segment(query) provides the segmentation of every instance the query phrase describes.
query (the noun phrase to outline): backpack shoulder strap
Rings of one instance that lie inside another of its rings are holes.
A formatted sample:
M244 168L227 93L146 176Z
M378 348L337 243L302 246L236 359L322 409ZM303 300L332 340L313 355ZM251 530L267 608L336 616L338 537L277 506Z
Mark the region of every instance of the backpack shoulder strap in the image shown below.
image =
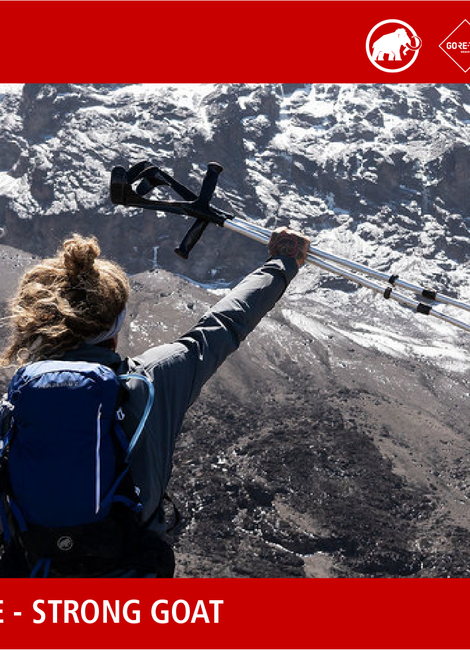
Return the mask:
M14 433L13 418L14 406L8 399L8 395L4 395L0 402L0 520L2 531L2 536L5 543L9 543L12 537L12 528L13 522L9 514L6 501L6 498L11 495L11 488L7 468L9 447Z
M7 395L4 395L2 399L0 399L0 459L7 446L11 435L12 424L13 420L13 412L14 408L12 403L8 399Z

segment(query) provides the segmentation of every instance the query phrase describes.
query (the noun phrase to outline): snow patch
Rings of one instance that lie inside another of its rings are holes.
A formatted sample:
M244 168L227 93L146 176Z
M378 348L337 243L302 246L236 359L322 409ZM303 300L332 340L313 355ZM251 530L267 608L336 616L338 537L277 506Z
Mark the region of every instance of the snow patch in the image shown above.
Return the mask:
M21 191L22 188L29 188L25 178L14 178L6 171L0 171L0 193L5 196L11 196Z
M282 314L288 322L314 338L324 340L332 337L332 328L317 320L300 312L289 309L283 309Z
M14 83L4 83L0 85L0 101L2 100L3 96L8 95L16 95L21 94L22 90L23 90L24 84Z

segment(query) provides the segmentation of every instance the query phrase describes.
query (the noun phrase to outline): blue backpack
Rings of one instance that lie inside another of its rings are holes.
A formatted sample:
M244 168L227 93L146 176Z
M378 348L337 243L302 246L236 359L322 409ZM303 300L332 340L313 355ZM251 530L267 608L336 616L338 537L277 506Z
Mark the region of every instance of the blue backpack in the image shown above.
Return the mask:
M6 398L0 405L0 515L6 544L13 542L20 547L33 577L41 571L48 576L51 565L58 568L83 565L103 567L106 562L111 565L123 557L125 543L125 525L129 523L129 513L139 512L138 491L130 481L129 466L130 456L141 434L153 403L154 389L152 383L141 375L118 375L108 367L95 363L52 360L33 363L19 369L11 381ZM128 440L120 425L123 415L121 404L125 393L124 380L134 378L145 381L149 390L146 408L132 439Z

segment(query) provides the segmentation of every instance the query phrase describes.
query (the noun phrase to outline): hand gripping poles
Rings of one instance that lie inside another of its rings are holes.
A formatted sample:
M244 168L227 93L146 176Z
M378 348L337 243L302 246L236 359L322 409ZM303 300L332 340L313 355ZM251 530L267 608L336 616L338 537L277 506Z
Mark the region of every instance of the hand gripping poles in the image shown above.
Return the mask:
M211 206L210 202L222 168L218 163L209 163L199 195L195 194L164 171L148 162L144 161L133 166L127 171L122 167L116 167L112 170L110 187L111 201L115 204L167 212L195 218L195 222L189 229L180 245L174 251L186 260L190 252L202 235L209 223L223 227L262 243L268 243L272 232L267 229ZM389 275L325 252L311 246L307 256L307 261L328 272L339 275L355 283L368 288L380 294L385 298L394 300L422 314L429 315L470 332L470 325L436 310L431 303L446 304L470 312L470 305L456 300L434 290L426 289L399 279L397 275ZM181 197L184 201L165 201L148 199L144 196L158 186L168 186ZM396 291L397 287L413 293L424 301L413 299ZM368 278L385 282L385 287Z

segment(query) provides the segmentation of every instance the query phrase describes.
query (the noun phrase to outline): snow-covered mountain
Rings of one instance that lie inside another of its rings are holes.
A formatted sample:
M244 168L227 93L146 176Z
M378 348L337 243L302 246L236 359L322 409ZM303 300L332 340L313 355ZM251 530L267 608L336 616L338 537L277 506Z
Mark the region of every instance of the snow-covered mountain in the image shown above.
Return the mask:
M141 160L151 160L197 190L208 160L218 160L224 167L217 192L220 206L269 226L289 224L310 233L319 247L383 269L393 268L441 284L451 291L462 291L464 299L470 296L466 277L470 156L467 145L470 129L470 86L330 85L296 87L277 85L84 86L86 85L32 85L3 87L0 105L0 225L5 231L3 242L41 254L53 249L61 232L82 228L106 234L103 244L133 270L143 270L159 264L202 280L236 277L256 255L257 245L240 244L230 259L221 259L221 246L214 245L220 232L207 236L206 245L190 266L173 257L172 247L185 227L178 218L113 208L108 198L109 170L118 163L127 167ZM123 230L133 236L121 237Z
M285 224L308 233L317 248L470 302L469 228L470 170L470 85L220 85L30 85L0 85L0 231L1 303L12 293L15 278L34 256L52 254L63 236L74 231L97 234L104 252L126 266L137 290L124 351L129 353L179 334L226 287L265 259L264 246L211 226L186 262L172 253L190 224L178 216L113 206L109 199L110 171L116 165L129 166L145 159L155 163L197 192L209 160L223 165L213 205L271 228ZM302 271L278 306L240 352L222 370L188 418L188 432L178 452L186 474L175 469L175 488L186 504L190 523L177 540L184 554L186 575L220 574L216 563L206 559L206 526L220 526L223 533L212 550L229 575L467 575L459 548L470 533L469 495L462 459L470 452L466 425L469 334L423 315L417 315L343 279L311 267ZM218 447L204 439L209 411L211 425L224 442ZM214 484L220 481L226 491L213 504ZM440 306L442 311L465 321L465 312ZM235 557L249 557L255 547L258 556L244 567ZM251 423L240 439L240 416ZM191 555L194 544L202 544L201 557ZM194 488L190 498L184 490L188 483ZM441 524L449 538L438 536Z

